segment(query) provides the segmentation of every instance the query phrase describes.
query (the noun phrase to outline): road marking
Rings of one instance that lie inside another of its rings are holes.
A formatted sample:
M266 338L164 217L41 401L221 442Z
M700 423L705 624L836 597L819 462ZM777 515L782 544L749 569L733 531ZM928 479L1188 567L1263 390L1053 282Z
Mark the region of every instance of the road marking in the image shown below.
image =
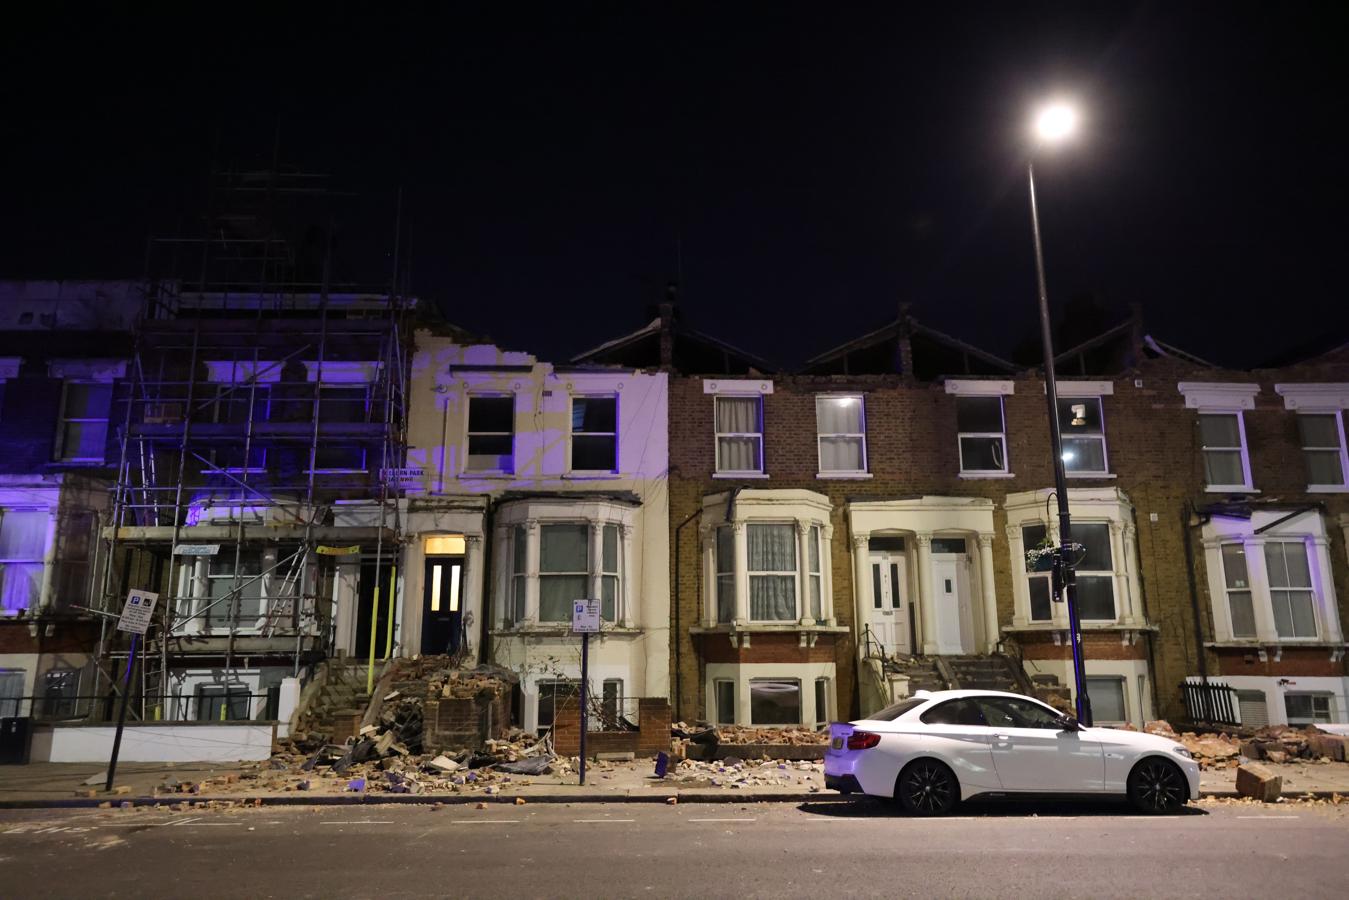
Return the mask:
M178 820L161 823L165 826L170 826L175 827L198 821L203 817L198 816L193 816Z
M694 822L728 823L747 822L755 822L756 818L692 818L687 821Z
M860 821L873 821L872 817L840 817L828 816L830 817L814 818L805 821L816 823L851 822ZM878 819L882 817L875 817Z
M347 821L325 821L318 824L327 826L328 825L383 825L394 824L393 820L351 820Z
M1242 819L1289 820L1298 819L1299 815L1240 815L1235 818Z
M455 820L452 824L517 824L522 820Z
M636 821L633 819L612 819L606 818L604 819L573 819L573 823L631 823Z

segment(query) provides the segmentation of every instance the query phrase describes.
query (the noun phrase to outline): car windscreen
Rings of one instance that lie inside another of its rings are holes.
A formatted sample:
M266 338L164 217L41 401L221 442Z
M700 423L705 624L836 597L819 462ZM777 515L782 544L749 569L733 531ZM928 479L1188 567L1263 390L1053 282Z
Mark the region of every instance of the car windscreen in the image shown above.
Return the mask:
M892 721L928 701L921 698L910 698L894 704L866 717L868 720L881 721Z

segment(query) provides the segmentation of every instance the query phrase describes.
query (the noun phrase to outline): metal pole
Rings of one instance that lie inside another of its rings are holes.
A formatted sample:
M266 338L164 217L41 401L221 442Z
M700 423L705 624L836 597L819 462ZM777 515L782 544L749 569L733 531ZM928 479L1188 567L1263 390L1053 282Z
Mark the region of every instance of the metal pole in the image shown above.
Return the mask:
M130 651L127 660L118 720L115 733L114 741L105 783L105 792L110 792L113 788L115 774L123 733L131 686L133 669L135 665L138 640L140 636L133 633Z
M1086 689L1081 629L1077 603L1074 567L1072 558L1070 512L1062 450L1062 439L1059 415L1050 319L1033 169L1033 162L1028 161L1027 169L1037 281L1040 324L1044 356L1045 378L1056 494L1059 518L1059 535L1060 543L1058 563L1061 567L1064 595L1067 606L1070 628L1077 718L1083 725L1090 726L1092 721L1090 704Z
M588 727L587 715L588 693L588 632L582 632L582 639L581 680L580 693L580 730L579 749L580 753L579 772L579 783L584 786L586 775L586 739Z

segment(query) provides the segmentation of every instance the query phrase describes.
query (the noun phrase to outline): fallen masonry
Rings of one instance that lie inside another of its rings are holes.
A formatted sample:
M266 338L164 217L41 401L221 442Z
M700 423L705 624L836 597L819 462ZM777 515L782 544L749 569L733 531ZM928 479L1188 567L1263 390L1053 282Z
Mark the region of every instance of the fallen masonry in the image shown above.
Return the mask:
M1174 740L1186 747L1204 769L1236 769L1244 760L1262 760L1278 763L1293 761L1326 762L1341 762L1349 758L1349 738L1320 731L1313 726L1302 728L1284 725L1270 726L1247 732L1244 737L1238 734L1177 732L1164 719L1146 723L1145 732Z

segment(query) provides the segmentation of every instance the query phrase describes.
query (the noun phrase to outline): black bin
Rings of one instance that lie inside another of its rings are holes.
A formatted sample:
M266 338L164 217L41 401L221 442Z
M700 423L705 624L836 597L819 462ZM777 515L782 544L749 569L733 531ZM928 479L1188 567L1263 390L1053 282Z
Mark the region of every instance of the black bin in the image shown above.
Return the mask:
M29 761L32 731L32 719L28 717L2 717L0 721L0 765L26 765Z

